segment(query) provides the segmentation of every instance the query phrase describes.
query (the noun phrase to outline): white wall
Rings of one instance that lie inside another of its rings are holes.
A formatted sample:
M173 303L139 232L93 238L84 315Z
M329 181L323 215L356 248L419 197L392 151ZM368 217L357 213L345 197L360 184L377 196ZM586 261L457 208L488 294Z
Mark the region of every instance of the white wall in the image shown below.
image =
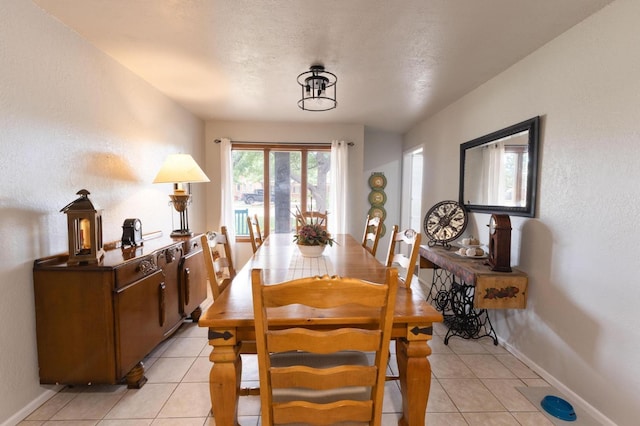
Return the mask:
M142 218L144 232L171 230L171 213L168 201L171 184L152 185L151 181L168 153L189 152L203 165L204 123L177 106L150 86L42 11L30 1L1 1L0 6L0 186L0 239L4 248L0 261L0 324L0 424L14 424L44 401L51 387L39 385L36 345L32 267L35 258L67 252L66 216L58 211L76 197L76 191L87 188L93 203L103 209L104 241L120 240L123 220L128 217ZM202 229L204 222L204 189L193 185L197 195L190 216L193 229Z
M223 224L221 223L220 188L221 177L219 172L220 156L220 146L213 141L225 137L233 140L255 142L317 142L326 143L335 140L344 140L355 144L349 148L349 185L351 208L347 226L348 232L356 237L360 238L363 209L365 208L366 196L363 192L362 182L364 142L364 125L279 123L226 121L209 121L206 126L206 172L212 181L207 188L207 229L218 230ZM243 265L252 253L250 243L235 245L236 265Z
M400 226L402 170L402 135L395 133L367 127L365 133L366 149L364 155L364 174L362 180L363 189L365 196L364 217L371 206L368 201L368 196L371 190L367 181L373 172L383 172L387 180L387 185L384 191L388 198L384 206L387 213L384 223L386 233L380 239L376 256L382 263L386 262L393 224ZM362 235L365 227L361 226L360 234L355 234L359 239Z
M639 424L640 366L637 361L640 351L640 288L637 277L640 261L637 251L640 231L637 221L640 215L640 62L637 18L640 14L640 1L618 0L430 119L423 121L406 135L405 147L425 145L425 166L424 211L441 199L457 199L459 144L537 115L542 116L538 209L535 219L512 217L513 235L513 261L530 277L527 309L492 312L491 317L501 340L555 384L568 390L604 424L609 419L619 425ZM476 233L487 243L487 214L473 214L469 233Z

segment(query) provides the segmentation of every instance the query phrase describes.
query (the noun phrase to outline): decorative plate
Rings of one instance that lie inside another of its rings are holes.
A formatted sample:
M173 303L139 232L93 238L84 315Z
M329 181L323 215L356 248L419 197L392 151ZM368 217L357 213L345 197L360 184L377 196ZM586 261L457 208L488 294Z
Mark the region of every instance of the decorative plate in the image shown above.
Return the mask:
M378 190L372 190L369 195L368 197L369 203L373 206L381 206L385 204L387 199L387 197L384 191Z
M380 217L383 222L386 218L387 213L386 210L382 207L379 206L375 206L371 208L370 209L368 213L371 217Z
M369 186L373 189L384 189L386 186L387 182L386 178L383 173L379 172L374 172L376 173L372 173L369 179Z
M425 234L429 237L428 245L433 246L439 243L448 248L450 247L449 242L458 238L464 231L467 225L468 219L467 213L463 205L455 201L447 200L438 203L431 208L425 216L423 225Z

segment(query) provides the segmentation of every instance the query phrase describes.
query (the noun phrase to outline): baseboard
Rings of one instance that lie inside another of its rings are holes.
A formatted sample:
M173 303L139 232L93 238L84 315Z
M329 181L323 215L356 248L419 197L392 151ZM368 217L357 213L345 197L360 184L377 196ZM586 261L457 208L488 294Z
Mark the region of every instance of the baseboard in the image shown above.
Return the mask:
M64 387L62 386L53 386L50 388L44 389L44 391L37 397L12 416L0 424L0 426L14 426L22 421L34 411L52 397Z
M594 419L604 426L617 426L615 422L612 421L585 400L575 393L569 388L559 381L545 370L508 343L501 341L504 347L521 361L539 375L553 387L557 389L565 395L573 403L577 404Z

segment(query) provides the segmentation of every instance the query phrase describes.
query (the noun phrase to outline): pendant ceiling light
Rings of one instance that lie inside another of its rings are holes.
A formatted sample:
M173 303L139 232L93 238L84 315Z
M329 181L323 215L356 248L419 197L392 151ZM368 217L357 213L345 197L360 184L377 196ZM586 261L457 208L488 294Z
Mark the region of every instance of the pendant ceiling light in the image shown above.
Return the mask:
M302 89L302 98L298 101L298 105L302 110L313 111L325 111L336 108L337 104L336 97L336 87L337 79L336 75L330 72L326 71L323 65L312 65L310 70L302 73L298 76L297 80Z

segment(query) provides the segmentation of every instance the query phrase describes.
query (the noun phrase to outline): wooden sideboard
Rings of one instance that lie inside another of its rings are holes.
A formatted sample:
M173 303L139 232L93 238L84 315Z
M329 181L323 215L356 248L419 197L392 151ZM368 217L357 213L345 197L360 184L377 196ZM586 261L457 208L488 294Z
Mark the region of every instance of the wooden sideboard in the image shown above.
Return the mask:
M434 268L432 283L426 298L444 315L444 321L450 328L444 340L447 345L450 336L456 336L474 339L487 336L491 337L497 346L497 337L487 314L486 309L526 309L528 277L524 272L514 269L510 272L498 272L492 271L485 258L471 258L460 256L453 250L448 250L442 247L420 246L420 268Z
M96 265L67 266L67 254L35 260L33 268L39 369L40 382L44 384L115 384L125 380L130 388L140 388L146 381L142 361L157 345L176 331L187 316L197 321L201 313L200 305L207 297L206 274L200 246L200 235L187 238L157 238L144 241L143 246L119 248L107 251L102 261Z

